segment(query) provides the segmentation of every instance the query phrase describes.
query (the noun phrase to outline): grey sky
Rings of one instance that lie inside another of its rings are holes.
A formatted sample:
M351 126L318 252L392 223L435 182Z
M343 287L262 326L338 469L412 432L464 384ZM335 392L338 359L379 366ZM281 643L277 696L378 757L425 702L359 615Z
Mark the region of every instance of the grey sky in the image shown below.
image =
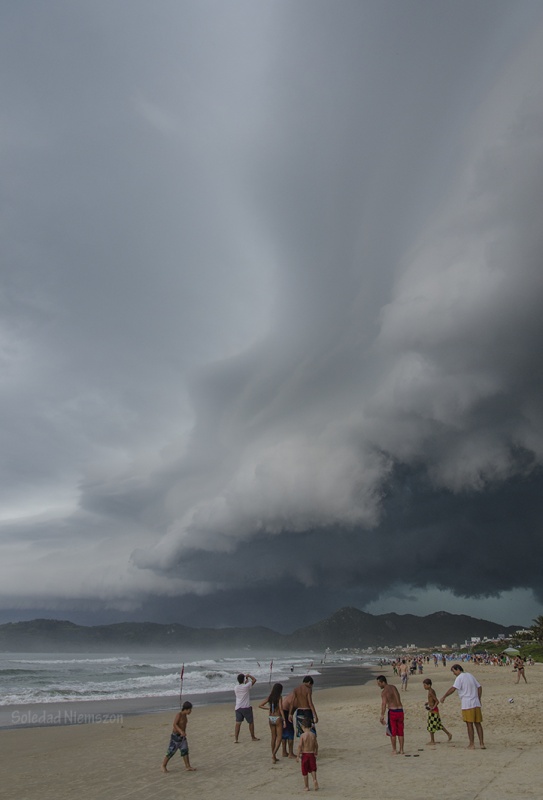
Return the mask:
M5 2L0 11L1 268L0 281L0 618L12 619L40 614L92 620L134 618L213 625L261 623L282 629L312 621L344 605L419 613L443 609L526 625L541 609L543 449L542 354L543 152L543 9L539 0L325 2L321 0L242 2L27 2Z

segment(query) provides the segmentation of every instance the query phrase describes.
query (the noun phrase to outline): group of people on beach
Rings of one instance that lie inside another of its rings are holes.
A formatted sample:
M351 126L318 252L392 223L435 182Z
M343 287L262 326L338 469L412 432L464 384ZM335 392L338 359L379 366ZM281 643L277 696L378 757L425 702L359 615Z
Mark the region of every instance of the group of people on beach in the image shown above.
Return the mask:
M318 745L316 727L318 716L312 699L313 677L304 676L302 683L283 698L283 684L275 683L267 697L257 707L267 711L271 740L272 764L278 763L277 754L282 747L282 756L300 761L305 790L309 791L309 777L313 782L313 788L318 791L317 766ZM456 691L461 703L462 720L466 723L469 749L475 749L475 733L481 749L485 749L482 721L482 687L478 680L459 663L451 665L454 682L441 698L437 697L430 678L425 678L422 685L426 693L427 728L430 738L428 745L435 745L435 733L442 731L451 742L452 735L443 725L439 707ZM380 721L391 741L392 755L404 755L404 712L400 691L381 674L376 678L381 694L381 706ZM238 744L242 723L247 721L251 740L257 741L250 695L257 678L248 673L239 673L235 689L235 717L234 742ZM172 756L179 751L187 770L194 771L190 763L186 730L188 718L192 710L192 704L186 701L175 717L169 745L162 766L164 773ZM413 667L401 658L394 666L394 673L400 677L402 690L406 690L408 674ZM519 655L514 664L518 682L523 678L525 682L524 661ZM299 739L297 753L293 754L295 737Z
M318 745L315 725L318 723L318 716L312 698L312 688L315 680L310 676L305 676L301 684L283 698L283 685L279 683L274 684L267 698L259 704L259 708L268 711L268 721L271 737L271 747L272 763L278 763L277 753L281 747L283 756L300 761L305 790L309 791L309 777L312 778L314 790L318 790L316 757L318 753ZM255 735L253 711L250 701L250 691L256 682L256 678L249 674L240 673L237 678L238 684L234 690L236 699L235 712L236 718L234 740L238 744L242 721L247 721L251 738L258 741ZM299 740L297 755L294 755L294 743L295 733Z
M318 717L312 698L312 689L314 682L312 676L305 676L301 684L285 697L282 696L283 686L279 683L275 683L269 695L258 707L268 711L268 719L271 736L272 763L278 763L277 754L281 746L283 757L296 758L301 764L301 770L304 782L304 789L309 792L309 777L311 777L314 790L318 790L317 769L318 742L315 726L318 722ZM295 733L299 740L297 755L293 755ZM236 721L236 743L239 729ZM255 680L250 675L248 679ZM242 676L238 675L238 682Z
M435 745L435 733L441 730L447 735L449 742L453 736L443 725L440 714L439 705L444 703L445 699L456 691L461 701L462 717L467 727L468 749L475 749L474 739L476 731L481 749L485 749L482 722L482 686L472 674L465 671L460 664L453 664L451 671L455 677L454 683L439 700L433 687L431 679L427 678L422 682L427 695L425 706L427 713L427 729L430 735L429 745ZM400 695L396 687L388 684L387 679L383 674L376 678L381 692L381 708L380 723L386 726L387 734L391 739L392 755L404 755L404 711ZM401 677L403 672L399 671Z
M282 746L283 757L295 759L300 762L305 791L309 791L309 777L311 777L314 790L318 790L316 757L318 753L318 745L315 725L318 723L318 716L312 698L313 677L305 676L300 686L296 687L288 696L282 697L283 686L279 683L274 684L267 698L258 707L267 711L271 738L272 763L278 763L277 753ZM237 684L234 689L235 699L235 718L234 743L238 744L241 727L244 721L248 722L250 736L253 741L259 741L255 734L254 718L250 695L257 678L248 673L240 673L237 677ZM168 772L167 765L178 750L183 759L186 770L195 771L190 763L188 742L186 732L188 717L192 711L192 704L186 700L174 719L173 727L168 748L162 764L162 772ZM294 742L295 734L299 739L297 754L294 756Z

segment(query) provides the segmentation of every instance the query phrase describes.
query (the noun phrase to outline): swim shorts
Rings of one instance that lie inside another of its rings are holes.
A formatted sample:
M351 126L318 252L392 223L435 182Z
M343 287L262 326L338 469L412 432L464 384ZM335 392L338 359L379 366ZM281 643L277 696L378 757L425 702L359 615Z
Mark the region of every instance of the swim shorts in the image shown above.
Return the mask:
M482 711L481 707L473 707L475 708L462 709L462 718L465 722L474 723L482 723Z
M236 722L239 723L243 722L244 718L249 724L252 724L254 720L253 719L253 712L252 707L248 707L244 708L239 708L235 710L235 714Z
M433 733L443 729L443 727L440 716L439 711L435 710L431 710L428 712L427 727L428 732Z
M304 730L302 726L302 722L303 720L307 721L311 728L311 730L316 736L316 730L314 722L313 714L311 709L297 709L296 714L296 736L299 737L303 734Z
M185 756L189 754L188 744L186 736L176 733L171 733L170 741L166 755L166 757L170 758L174 755L177 750L179 750L181 756Z
M286 724L283 727L282 740L294 740L294 728L293 723L289 721L289 715L288 711L282 712Z
M404 713L403 709L389 709L388 716L387 735L392 736L404 736Z
M301 766L302 776L307 776L310 772L315 774L317 770L316 757L314 753L301 753Z

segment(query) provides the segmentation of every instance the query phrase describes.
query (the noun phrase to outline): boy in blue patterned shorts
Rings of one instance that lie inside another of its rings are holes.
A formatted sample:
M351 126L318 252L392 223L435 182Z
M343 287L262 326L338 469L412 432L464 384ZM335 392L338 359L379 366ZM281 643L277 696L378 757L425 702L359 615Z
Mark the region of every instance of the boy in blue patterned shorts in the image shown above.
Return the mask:
M184 762L186 771L196 771L190 764L188 743L186 735L186 729L188 718L192 710L192 703L185 701L181 710L176 716L173 723L173 728L167 752L162 764L162 772L168 772L167 766L169 761L178 749Z

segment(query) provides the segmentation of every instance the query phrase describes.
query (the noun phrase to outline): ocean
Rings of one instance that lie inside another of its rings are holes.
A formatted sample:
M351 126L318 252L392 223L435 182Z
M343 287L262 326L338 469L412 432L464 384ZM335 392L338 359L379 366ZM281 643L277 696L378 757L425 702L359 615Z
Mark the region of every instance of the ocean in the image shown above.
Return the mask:
M215 658L203 657L184 662L173 654L144 652L135 654L109 653L105 654L87 653L5 653L0 655L0 728L23 725L60 724L94 721L97 715L112 714L111 722L121 714L161 711L178 707L181 693L184 699L196 700L200 703L223 702L231 696L239 672L250 672L257 680L262 695L271 682L283 682L285 694L298 684L304 675L312 674L316 684L339 685L357 681L364 670L349 668L374 667L376 661L369 656L326 656L317 659L314 654L281 655L277 658L257 658L250 656Z

